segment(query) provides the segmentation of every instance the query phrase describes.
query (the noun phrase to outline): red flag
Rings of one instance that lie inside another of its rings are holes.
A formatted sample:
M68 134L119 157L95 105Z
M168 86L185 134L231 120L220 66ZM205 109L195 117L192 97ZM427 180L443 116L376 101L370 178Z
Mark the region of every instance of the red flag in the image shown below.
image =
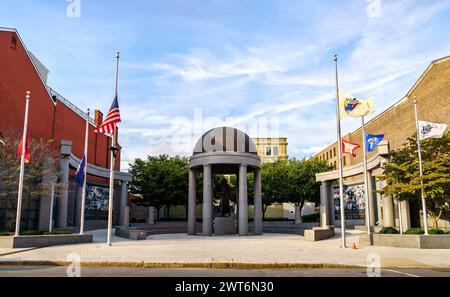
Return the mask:
M353 157L356 157L356 149L360 148L360 145L355 143L352 143L343 139L342 140L342 148L345 153L349 153L352 154Z
M24 157L25 163L26 164L28 164L30 161L30 149L29 144L28 137L25 136L26 140L25 159ZM19 159L22 155L23 141L23 137L20 143L18 149L18 153Z

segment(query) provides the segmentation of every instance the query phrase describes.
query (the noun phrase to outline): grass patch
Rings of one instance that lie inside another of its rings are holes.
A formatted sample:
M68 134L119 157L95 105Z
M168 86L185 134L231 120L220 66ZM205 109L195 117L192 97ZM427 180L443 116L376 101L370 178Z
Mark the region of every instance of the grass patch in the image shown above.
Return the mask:
M5 237L12 236L15 234L11 232L0 232L0 236Z

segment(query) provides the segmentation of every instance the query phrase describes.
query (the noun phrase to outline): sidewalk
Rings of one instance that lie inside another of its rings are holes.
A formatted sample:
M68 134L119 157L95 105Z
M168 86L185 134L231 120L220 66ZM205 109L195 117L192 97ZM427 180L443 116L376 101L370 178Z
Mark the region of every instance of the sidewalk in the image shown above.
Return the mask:
M113 247L106 246L106 230L92 232L94 236L94 243L78 245L58 246L36 249L24 249L20 250L0 249L0 265L36 265L40 264L53 265L66 265L71 261L67 258L69 254L76 254L80 256L82 265L99 266L172 267L249 268L276 268L341 267L367 266L369 263L367 257L370 253L380 255L382 268L428 268L433 267L450 268L450 250L428 250L404 249L385 247L359 247L358 242L358 231L348 231L347 243L350 247L355 242L358 248L354 250L350 248L341 249L339 232L334 238L319 242L310 242L298 235L267 234L263 236L248 237L228 236L215 236L211 237L189 236L183 234L157 235L150 236L144 241L133 241L113 236Z

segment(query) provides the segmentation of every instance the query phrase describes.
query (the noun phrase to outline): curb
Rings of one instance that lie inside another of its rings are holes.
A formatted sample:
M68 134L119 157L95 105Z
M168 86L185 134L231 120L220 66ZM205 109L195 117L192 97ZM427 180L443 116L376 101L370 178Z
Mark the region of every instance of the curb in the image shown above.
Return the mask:
M112 267L141 268L145 268L149 269L154 268L191 268L214 269L284 269L330 269L334 268L353 269L364 269L368 267L361 265L331 264L325 263L229 263L225 262L197 263L181 263L159 262L101 262L89 261L89 262L80 262L80 267ZM66 267L73 264L73 262L63 261L53 261L39 260L37 261L0 261L0 266L61 266Z

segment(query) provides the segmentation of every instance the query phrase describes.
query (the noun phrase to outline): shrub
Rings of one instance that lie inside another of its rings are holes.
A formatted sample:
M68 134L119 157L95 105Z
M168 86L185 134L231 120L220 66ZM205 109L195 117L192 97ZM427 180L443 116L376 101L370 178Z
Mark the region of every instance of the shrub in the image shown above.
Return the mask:
M408 229L405 233L405 234L416 235L424 234L424 229L420 228L410 228L412 229Z
M446 233L449 234L450 234L450 230Z
M384 227L380 230L380 234L396 234L398 233L397 229L396 229L392 227Z
M5 232L1 232L0 235L1 236L5 237L8 236L13 236L14 234L15 233Z
M64 235L73 234L69 231L65 230L58 230L60 231L44 232L43 235Z
M302 216L302 222L308 223L319 222L320 220L320 215L319 213L315 213L313 214Z
M444 230L438 229L429 229L429 234L445 234Z
M40 231L31 230L29 231L24 231L19 234L22 236L27 236L42 235L42 232Z

